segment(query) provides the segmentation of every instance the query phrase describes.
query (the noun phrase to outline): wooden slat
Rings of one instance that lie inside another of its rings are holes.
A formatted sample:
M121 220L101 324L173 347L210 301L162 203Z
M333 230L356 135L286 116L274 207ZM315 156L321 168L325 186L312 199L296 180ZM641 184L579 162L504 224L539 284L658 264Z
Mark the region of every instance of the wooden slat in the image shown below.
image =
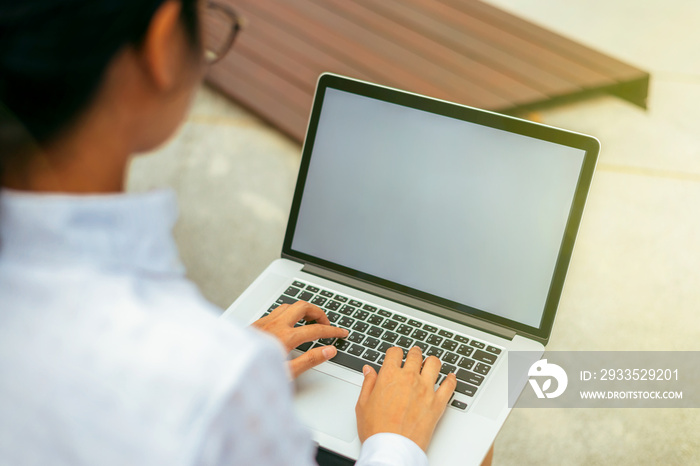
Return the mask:
M228 57L212 69L208 77L210 82L298 141L303 141L317 76L328 71L482 108L512 112L599 92L610 92L644 107L650 78L647 73L482 2L475 0L224 0L249 21Z
M548 95L557 95L571 90L572 86L570 82L536 66L519 57L515 57L499 49L493 45L473 35L471 31L462 28L457 24L435 13L432 9L433 2L427 0L422 3L423 9L414 7L409 0L356 0L368 3L388 17L396 18L408 26L435 40L442 42L458 52L490 66L505 73L521 82L539 86Z
M567 38L512 15L491 5L478 1L448 0L439 0L472 16L489 22L499 29L517 34L521 37L540 44L549 48L563 57L568 57L617 80L636 79L644 72L636 68L607 55L599 52Z
M536 41L528 40L506 29L496 27L462 11L449 4L434 1L429 3L422 0L404 0L417 9L428 9L434 16L452 27L481 42L483 47L489 46L498 50L506 56L510 57L509 61L519 59L574 84L584 87L588 84L595 85L615 83L605 75L578 62L565 55L559 54L549 49L546 44L541 44Z
M425 60L430 60L432 65L448 70L459 78L461 94L467 88L469 93L495 93L501 95L511 102L516 104L546 98L546 95L534 87L528 86L498 71L455 51L443 44L433 40L400 23L385 17L358 2L348 2L344 0L314 0L319 6L333 10L382 33L386 38L411 49L420 54Z

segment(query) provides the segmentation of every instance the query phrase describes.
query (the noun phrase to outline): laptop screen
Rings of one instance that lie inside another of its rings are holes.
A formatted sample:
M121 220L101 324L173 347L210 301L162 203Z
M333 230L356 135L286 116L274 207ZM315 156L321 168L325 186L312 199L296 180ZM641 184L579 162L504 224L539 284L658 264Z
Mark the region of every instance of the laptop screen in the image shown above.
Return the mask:
M324 261L486 313L535 328L540 327L585 158L585 150L330 87L325 89L298 209L291 249Z

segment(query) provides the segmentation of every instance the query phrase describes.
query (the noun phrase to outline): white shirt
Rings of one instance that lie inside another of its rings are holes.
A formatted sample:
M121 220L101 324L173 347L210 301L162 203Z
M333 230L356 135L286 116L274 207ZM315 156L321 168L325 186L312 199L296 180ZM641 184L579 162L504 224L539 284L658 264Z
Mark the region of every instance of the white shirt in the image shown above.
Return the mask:
M90 196L42 195L3 190L0 194L0 465L301 465L314 464L315 449L308 432L293 413L291 386L281 345L271 337L250 328L240 328L216 318L221 312L203 299L195 285L186 279L170 232L177 216L174 195L170 192ZM377 434L366 441L357 465L427 465L427 457L416 444L398 434Z

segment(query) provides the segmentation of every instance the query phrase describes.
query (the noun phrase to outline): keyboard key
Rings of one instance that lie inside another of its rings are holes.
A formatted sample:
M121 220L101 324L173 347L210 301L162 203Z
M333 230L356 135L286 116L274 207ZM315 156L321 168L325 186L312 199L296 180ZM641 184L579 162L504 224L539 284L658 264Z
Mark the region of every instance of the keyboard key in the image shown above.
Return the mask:
M445 362L452 364L456 364L459 359L459 356L454 353L448 352L443 356L442 360Z
M339 312L347 316L351 316L354 313L355 309L354 307L347 305L343 305L339 310Z
M273 303L268 309L266 312L266 314L268 314L278 307L279 307L279 304L275 303Z
M317 295L316 297L312 299L311 303L316 305L318 306L322 306L326 303L327 299L327 298Z
M335 323L340 317L341 316L337 313L330 311L332 312L328 312L327 315L328 318L331 323Z
M438 334L444 337L448 338L452 338L454 334L452 332L442 329L438 331Z
M377 361L377 364L381 366L383 363L385 358L385 354L382 353ZM378 369L377 370L378 372Z
M430 347L427 343L419 341L415 341L413 346L416 346L420 348L423 356L425 356L426 353Z
M339 309L341 305L341 303L337 301L331 300L332 301L328 301L324 307L327 309L332 310L334 311Z
M321 290L320 294L325 297L330 298L332 298L334 295L335 294L331 292L326 290Z
M366 320L370 323L374 325L380 325L384 319L384 318L378 315L372 315Z
M348 300L348 298L341 295L336 294L334 298L335 300L340 302L342 303L346 303Z
M382 336L381 339L385 341L386 342L394 343L398 337L399 335L393 332L387 330Z
M457 341L465 344L469 342L469 339L465 337L460 335L457 335L453 338Z
M309 292L313 293L317 293L321 290L319 288L311 285L307 285L306 288Z
M490 371L491 366L481 363L477 363L475 367L474 366L474 371L480 374L485 375Z
M392 320L385 320L385 322L380 326L383 328L389 330L394 330L398 324L398 323Z
M431 346L428 350L426 354L426 356L435 356L439 358L441 357L444 352L444 350L436 347L435 346Z
M305 283L298 281L294 281L292 284L292 286L299 288L303 288L307 285Z
M494 364L497 358L498 357L494 355L480 350L477 350L472 357L476 360L482 362L492 365Z
M377 339L372 337L368 337L363 341L363 346L373 349L377 348L377 346L380 342L381 341Z
M380 327L374 326L370 327L366 332L367 334L374 337L378 337L382 335L383 331Z
M423 330L416 329L411 336L413 338L420 341L424 340L427 337L428 333Z
M370 325L364 322L358 322L351 328L354 330L360 332L365 332Z
M365 320L368 318L369 314L369 312L362 310L357 310L353 315L354 318L361 320Z
M307 291L304 291L297 296L298 300L305 301L309 302L308 301L314 296L314 294Z
M410 326L420 328L422 324L421 323L421 322L414 319L411 319L407 321Z
M295 297L301 290L298 288L291 286L287 288L284 293L289 296Z
M455 391L458 393L461 393L468 396L473 397L477 391L477 387L475 387L459 380L457 380L457 386Z
M493 346L488 346L487 345L486 350L492 353L497 355L501 353L501 349L497 348Z
M441 346L441 348L445 349L449 351L455 351L456 348L458 344L455 341L451 340L445 340Z
M463 357L458 363L459 366L465 369L470 369L474 366L475 362L475 361L466 357Z
M343 366L354 370L362 373L362 370L365 365L369 365L375 368L375 370L379 371L380 365L368 362L364 360L354 356L344 353L338 352L330 361Z
M307 343L303 343L296 348L297 349L303 352L307 351L312 346L313 342L305 342Z
M484 378L483 376L463 369L458 369L456 374L457 378L473 385L478 386L483 382Z
M437 327L432 326L428 324L424 324L423 327L423 329L429 332L434 333L438 331Z
M355 356L360 356L364 353L365 349L365 348L360 345L354 343L351 347L346 350L346 352Z
M455 399L451 402L451 406L452 406L461 410L465 410L467 408L467 404L463 402L456 399Z
M319 339L318 342L319 343L324 346L331 345L335 342L336 339L334 338L322 338L324 339Z
M480 349L484 349L486 345L483 343L478 341L472 340L470 344L472 346Z
M406 322L407 320L408 319L404 316L396 314L394 314L391 318L399 322Z
M438 346L442 343L443 339L442 337L435 335L431 335L427 338L426 342L432 345Z
M391 312L381 309L380 309L376 312L380 315L384 317L391 317Z
M338 339L334 344L334 345L338 350L339 351L343 351L350 347L351 343L343 339Z
M386 342L382 342L377 348L378 351L382 354L386 353L387 350L393 346L391 343Z
M361 307L362 305L362 303L356 300L350 300L349 303L352 306L357 307Z
M351 332L349 336L346 339L351 342L356 343L360 343L364 340L365 336L364 334L357 332Z
M371 312L375 312L377 309L376 307L368 304L365 304L363 307L363 309Z
M443 363L440 370L441 373L446 375L450 373L457 371L457 367L453 365Z
M349 329L354 324L355 320L349 317L342 317L338 322L338 326L340 326Z
M457 353L458 353L464 356L471 356L474 350L473 348L464 344L463 344L457 349Z
M363 355L362 357L367 360L373 362L377 360L379 358L380 354L379 352L369 349L367 349Z
M292 304L298 301L297 300L297 299L287 296L283 295L277 299L276 303L280 305L285 304Z
M409 335L413 332L413 328L407 325L403 324L400 324L396 330L399 333L403 335Z
M396 341L396 345L406 349L410 349L413 345L414 340L404 336L402 336Z

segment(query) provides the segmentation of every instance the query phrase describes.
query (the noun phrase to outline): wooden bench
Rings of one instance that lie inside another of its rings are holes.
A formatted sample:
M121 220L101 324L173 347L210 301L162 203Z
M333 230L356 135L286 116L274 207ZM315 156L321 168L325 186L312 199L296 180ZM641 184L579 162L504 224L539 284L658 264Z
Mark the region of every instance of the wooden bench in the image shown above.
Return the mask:
M642 107L646 106L650 74L477 0L226 0L245 20L246 26L226 58L210 70L209 82L296 140L303 141L317 77L323 72L328 71L472 106L513 114L602 92L611 93Z

